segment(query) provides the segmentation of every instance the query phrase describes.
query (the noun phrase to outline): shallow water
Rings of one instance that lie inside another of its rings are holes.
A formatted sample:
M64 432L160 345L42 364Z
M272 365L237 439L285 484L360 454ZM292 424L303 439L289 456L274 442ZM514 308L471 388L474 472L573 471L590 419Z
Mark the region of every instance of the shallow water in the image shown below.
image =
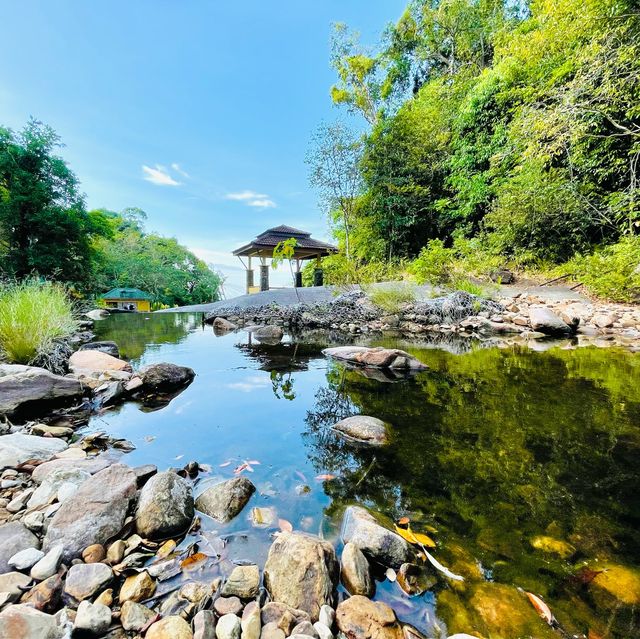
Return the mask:
M540 620L539 636L585 635L617 638L640 636L634 596L640 598L640 497L640 356L620 350L588 348L535 352L520 348L483 348L452 338L439 345L361 338L360 343L403 347L431 367L427 371L405 380L372 379L324 359L320 349L349 339L322 334L286 338L283 344L263 346L243 332L216 337L199 315L116 315L96 324L97 339L114 339L135 367L162 361L190 366L198 373L194 383L164 408L151 411L132 402L93 418L89 426L131 440L137 448L124 459L131 465L154 463L161 469L195 460L212 468L195 486L198 493L207 481L234 476L234 469L245 460L259 461L248 475L259 489L243 512L226 527L205 520L207 536L229 536L223 560L213 571L227 572L232 560L253 560L263 564L278 518L289 520L294 528L322 535L338 543L341 513L345 505L358 502L392 518L410 516L414 530L428 533L437 541L437 559L468 578L461 587L441 579L435 589L412 599L381 575L376 597L391 603L399 616L435 638L450 629L500 637L500 631L484 626L486 615L462 617L492 596L504 603L503 591L490 586L487 596L485 582L515 586L544 597L562 627L553 632ZM360 413L376 416L392 424L393 443L383 450L356 449L331 434L328 427L343 417ZM608 581L623 574L623 602L602 591L596 571L606 567ZM251 507L273 508L274 525L256 529L250 521ZM539 536L553 539L551 551L532 547ZM328 473L336 479L315 479Z

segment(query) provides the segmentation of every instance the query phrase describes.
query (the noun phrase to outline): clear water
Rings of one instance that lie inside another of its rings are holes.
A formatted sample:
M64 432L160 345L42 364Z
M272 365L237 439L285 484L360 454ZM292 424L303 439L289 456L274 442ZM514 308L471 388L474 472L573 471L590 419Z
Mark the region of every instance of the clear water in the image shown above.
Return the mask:
M259 461L247 475L259 489L245 510L226 527L204 520L205 539L223 535L228 541L222 561L206 575L228 571L231 561L264 561L278 518L287 520L297 529L319 534L338 543L341 514L346 504L360 503L391 518L410 517L414 530L429 533L438 543L433 555L468 578L461 587L442 579L426 595L410 598L381 574L376 597L390 603L399 616L433 637L450 629L495 637L507 636L477 615L461 620L481 599L475 585L488 581L521 588L544 598L560 623L560 630L550 630L541 620L534 636L640 637L635 599L640 578L640 356L617 349L553 348L542 353L518 348L480 348L472 343L452 340L443 345L362 338L361 343L404 347L431 368L406 381L375 380L326 360L319 351L326 346L345 342L349 338L324 334L287 337L281 345L261 345L243 332L217 337L198 315L115 315L97 324L98 339L114 339L135 367L164 360L194 368L197 379L166 407L151 412L132 402L94 417L89 427L129 439L137 446L125 459L130 465L153 463L162 469L195 460L212 468L197 481L196 492L208 481L230 477L244 460ZM393 443L383 450L355 449L330 433L329 427L344 416L361 413L378 417L393 425ZM534 548L531 541L542 535L572 546L570 558ZM252 507L273 508L275 524L259 529L249 519ZM593 574L602 568L623 594L623 602L603 592ZM495 611L506 605L498 590ZM328 473L336 479L315 479Z

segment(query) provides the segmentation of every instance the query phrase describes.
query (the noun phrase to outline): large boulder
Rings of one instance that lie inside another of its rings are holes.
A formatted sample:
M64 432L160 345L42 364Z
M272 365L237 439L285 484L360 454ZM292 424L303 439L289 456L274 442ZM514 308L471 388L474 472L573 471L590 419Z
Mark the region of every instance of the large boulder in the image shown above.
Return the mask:
M383 526L364 508L357 506L351 506L346 509L343 520L341 537L345 543L351 542L368 557L386 566L397 568L404 563L410 561L413 555L411 548L407 542L399 535Z
M166 471L153 476L144 486L141 491L135 517L137 532L144 537L152 539L169 537L182 532L190 525L194 515L194 502L191 485L173 471Z
M25 604L19 604L6 607L0 614L0 639L61 639L65 636L69 636L67 630L60 625L57 617L39 611Z
M195 502L196 509L224 524L239 514L255 491L255 487L251 481L245 477L237 477L216 484L208 488L198 496Z
M545 307L531 307L529 311L530 324L533 330L549 335L565 335L572 332L571 327L552 311Z
M98 341L94 342L91 342L81 345L79 350L94 350L102 352L107 354L115 358L120 358L120 354L118 346L114 341Z
M258 339L259 341L275 343L279 342L283 336L283 331L281 327L274 325L269 325L257 328L253 333L254 337Z
M312 621L318 621L321 606L326 604L333 605L335 590L339 574L339 566L333 546L327 542L302 533L285 533L280 534L271 546L264 569L264 582L273 600L304 611L310 615Z
M8 572L13 569L9 566L8 561L12 556L19 552L29 548L40 548L40 543L38 538L21 523L17 521L13 521L0 526L0 574Z
M382 446L389 443L389 439L386 423L377 418L363 415L357 415L345 418L332 426L332 430L348 441L369 446Z
M192 382L195 376L195 372L191 368L169 363L159 363L148 366L141 370L139 374L146 390L150 390L156 392L172 392L186 386Z
M366 597L359 595L355 595L340 603L336 611L336 622L339 630L350 639L403 639L403 631L392 609L385 603L372 601Z
M429 368L417 359L406 352L398 349L389 349L380 347L372 348L361 346L343 346L324 349L323 354L328 357L346 362L352 365L375 368L385 368L414 371L423 370Z
M67 562L79 556L84 548L95 543L103 544L121 530L130 504L136 493L136 474L128 467L121 464L115 464L97 473L83 483L75 494L64 502L52 518L44 540L44 549L48 550L60 542L64 545L63 561Z
M75 468L59 468L48 475L44 480L36 489L30 498L27 505L29 509L38 507L50 503L63 485L79 486L92 476L88 472Z
M46 460L56 454L66 449L67 445L65 441L57 438L49 438L19 433L13 433L0 436L0 468L15 467L24 462L30 459Z
M0 414L6 414L11 415L15 413L36 414L52 407L69 403L83 395L83 387L77 380L53 374L42 368L18 365L0 365Z
M83 471L93 475L108 467L116 462L116 457L110 453L105 453L96 457L81 459L53 459L37 466L32 473L32 479L37 483L41 483L52 473L59 470L74 470Z
M131 365L127 362L99 350L79 350L72 354L69 360L69 366L72 371L77 374L81 374L102 373L106 371L119 371L132 372Z

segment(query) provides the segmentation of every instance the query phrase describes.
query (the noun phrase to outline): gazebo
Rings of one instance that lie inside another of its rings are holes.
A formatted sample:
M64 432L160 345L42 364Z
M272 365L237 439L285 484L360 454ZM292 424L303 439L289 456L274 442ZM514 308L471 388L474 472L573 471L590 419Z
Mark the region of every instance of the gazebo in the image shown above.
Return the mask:
M291 238L296 240L293 257L296 262L295 279L295 287L302 287L301 261L312 259L317 259L317 266L314 276L314 286L323 286L323 273L319 263L320 258L338 252L335 246L311 238L311 234L285 225L281 225L266 230L249 243L235 250L233 254L239 258L246 270L246 289L247 293L269 290L269 266L266 259L273 257L273 251L279 243ZM260 287L254 286L254 272L252 266L252 260L255 256L260 259ZM241 259L247 257L247 262Z

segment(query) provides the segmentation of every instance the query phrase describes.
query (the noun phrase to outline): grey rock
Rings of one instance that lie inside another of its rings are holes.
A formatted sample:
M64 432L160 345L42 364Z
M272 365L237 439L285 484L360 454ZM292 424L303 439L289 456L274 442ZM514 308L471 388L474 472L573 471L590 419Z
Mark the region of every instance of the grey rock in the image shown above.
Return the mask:
M257 596L259 590L260 580L260 575L258 565L247 565L245 566L236 566L225 583L221 592L222 596L236 596L242 599L251 599Z
M242 609L242 604L238 597L228 597L220 596L215 600L213 605L216 612L220 617L229 614L238 614Z
M37 483L42 483L49 474L56 470L65 469L73 469L87 472L92 475L105 469L117 461L116 457L108 452L93 458L81 459L55 459L43 463L36 467L32 474L32 479Z
M64 550L62 544L58 544L47 551L45 555L31 568L30 574L32 578L37 580L42 581L55 574L61 561Z
M237 326L233 323L224 318L220 317L216 317L212 322L214 330L220 332L226 332L236 330Z
M323 624L330 630L333 626L335 622L335 611L332 607L325 604L321 607L319 617L319 623Z
M22 522L14 521L0 526L0 574L10 571L8 560L20 551L30 548L40 548L40 541Z
M215 614L209 610L201 610L193 617L193 639L215 639L216 635L215 629L216 625Z
M22 596L23 592L32 581L30 577L20 572L7 572L9 573L0 574L0 593L8 593L7 601L13 602L18 600Z
M320 639L333 639L334 636L329 627L327 627L325 623L317 622L313 625L319 638Z
M91 634L99 636L104 634L108 629L111 623L111 609L102 603L91 603L88 601L81 601L78 607L76 616L73 627L77 630L87 632Z
M75 486L79 486L92 475L81 469L70 467L72 468L60 468L50 473L36 489L29 500L28 505L29 509L50 503L57 495L58 491L63 484L69 483Z
M0 436L0 468L15 467L24 462L30 459L48 459L54 455L66 449L67 445L65 441L55 438L48 438L18 433L13 433ZM0 398L2 394L2 389L0 386Z
M571 333L571 329L561 318L548 308L544 307L530 307L529 312L529 316L532 329L543 333L547 335L565 335Z
M141 491L135 517L137 532L144 537L152 539L169 537L185 531L191 523L194 515L194 501L190 484L184 479L171 470L154 475L144 486Z
M13 568L19 571L28 570L44 557L44 553L40 550L35 548L27 548L15 554L8 560L8 564Z
M332 430L347 440L358 444L370 446L382 446L389 443L389 436L387 430L387 425L381 420L374 417L363 415L357 415L343 419L332 426Z
M241 620L234 614L225 614L217 622L215 630L217 639L240 639L241 631Z
M342 582L350 595L362 595L368 597L372 597L375 591L375 583L372 578L370 566L367 559L359 548L352 541L345 544L341 557L341 576Z
M25 526L31 531L35 532L39 532L43 529L44 525L44 512L40 511L35 511L27 514L23 517L22 521Z
M110 567L103 563L98 563L84 564L80 563L71 566L67 574L65 583L64 592L72 597L77 601L81 601L92 597L105 587L113 578L113 573Z
M257 602L253 601L248 604L243 611L241 622L241 639L260 639L262 625L260 608Z
M319 639L318 634L313 624L309 621L303 621L294 627L291 632L291 636L302 635Z
M5 507L8 512L13 513L17 513L25 508L31 496L34 492L34 488L32 487L23 491L14 497Z
M65 633L55 616L44 613L24 604L20 604L6 607L0 614L0 639L62 639Z
M174 391L186 386L192 382L195 376L193 369L169 363L158 363L146 367L139 372L142 381L145 388L149 390L163 392Z
M126 601L122 604L121 611L121 622L123 627L127 630L138 632L157 614L152 610L141 604L131 601Z
M274 622L270 622L262 626L261 630L260 639L285 639L286 636L284 631Z
M116 358L120 358L120 355L118 346L115 342L111 341L97 341L83 344L79 350L95 350L106 353Z
M335 359L347 362L355 366L378 368L385 368L415 371L424 370L427 366L408 353L398 349L390 349L379 347L373 348L361 346L344 346L325 349L321 352L326 356Z
M224 524L239 514L255 491L255 487L251 481L245 477L237 477L216 484L208 488L196 498L195 505L196 509Z
M283 336L283 330L278 326L271 325L267 325L259 328L254 331L253 334L258 340L280 341Z

